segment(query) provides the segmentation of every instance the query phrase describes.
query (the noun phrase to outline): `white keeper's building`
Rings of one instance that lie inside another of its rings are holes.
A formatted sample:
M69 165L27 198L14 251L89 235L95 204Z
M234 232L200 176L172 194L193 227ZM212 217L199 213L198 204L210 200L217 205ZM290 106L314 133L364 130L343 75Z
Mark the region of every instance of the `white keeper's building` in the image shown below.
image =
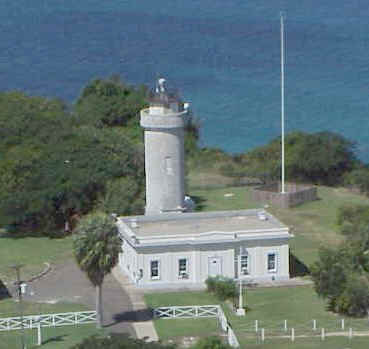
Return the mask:
M160 79L156 89L151 96L150 107L141 112L141 126L145 128L146 211L144 216L118 217L117 222L122 242L122 252L119 258L119 267L138 287L159 288L197 288L205 286L204 282L210 276L220 275L238 280L243 279L253 283L260 283L268 281L289 279L289 251L288 240L292 237L288 228L270 214L262 209L231 211L203 212L199 213L186 212L186 201L184 195L184 155L183 143L186 109L178 97L166 91L164 87L164 79Z

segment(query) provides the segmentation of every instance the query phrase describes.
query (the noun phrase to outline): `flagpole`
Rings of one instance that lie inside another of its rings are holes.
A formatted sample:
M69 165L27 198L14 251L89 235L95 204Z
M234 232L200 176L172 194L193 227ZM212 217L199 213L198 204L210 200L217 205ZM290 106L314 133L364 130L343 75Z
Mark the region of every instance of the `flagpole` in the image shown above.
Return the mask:
M284 140L285 136L284 123L284 22L283 15L281 12L280 17L280 23L281 45L281 193L284 194L285 192L285 147Z

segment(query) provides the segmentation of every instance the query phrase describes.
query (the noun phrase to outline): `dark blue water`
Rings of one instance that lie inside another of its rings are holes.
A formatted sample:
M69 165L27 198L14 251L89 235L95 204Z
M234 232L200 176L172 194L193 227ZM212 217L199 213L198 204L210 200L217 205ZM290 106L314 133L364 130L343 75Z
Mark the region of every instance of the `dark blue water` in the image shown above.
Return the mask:
M357 152L363 160L369 161L368 113L369 71L369 0L327 0L320 2L308 0L256 0L252 1L238 0L136 0L132 1L116 0L0 0L0 90L19 89L35 95L54 96L73 102L89 79L119 73L127 82L151 84L160 73L179 88L185 98L192 102L193 109L202 122L202 145L219 147L231 152L240 152L265 143L280 134L280 66L279 11L284 10L286 14L286 130L322 131L327 130L338 132L357 143Z

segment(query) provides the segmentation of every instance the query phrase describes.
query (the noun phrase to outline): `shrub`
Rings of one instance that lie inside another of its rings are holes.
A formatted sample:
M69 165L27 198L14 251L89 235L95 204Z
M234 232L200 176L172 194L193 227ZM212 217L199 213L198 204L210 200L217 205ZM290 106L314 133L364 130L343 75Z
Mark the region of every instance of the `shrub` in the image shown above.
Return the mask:
M220 276L215 276L217 277L210 277L205 281L206 283L208 292L216 293L214 294L222 301L236 297L238 293L237 287L235 282L233 279Z
M85 339L80 343L73 346L69 349L175 349L175 346L171 345L165 345L158 342L147 342L144 340L130 338L127 334L114 334L114 333L107 336L98 336L94 335Z
M191 348L193 349L230 349L231 347L220 340L220 338L213 336L205 338L199 340L196 344L196 345Z

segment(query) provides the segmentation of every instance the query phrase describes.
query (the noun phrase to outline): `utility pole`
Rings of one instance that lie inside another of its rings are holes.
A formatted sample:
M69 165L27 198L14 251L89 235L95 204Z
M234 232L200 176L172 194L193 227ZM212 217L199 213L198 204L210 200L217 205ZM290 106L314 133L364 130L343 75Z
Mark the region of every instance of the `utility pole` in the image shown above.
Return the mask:
M16 283L17 287L17 291L19 306L19 310L21 326L21 333L22 331L21 338L21 349L26 349L25 340L25 336L23 320L23 312L22 293L20 277L20 269L24 266L20 264L15 264L17 265L12 265L11 268L15 270L17 279Z

